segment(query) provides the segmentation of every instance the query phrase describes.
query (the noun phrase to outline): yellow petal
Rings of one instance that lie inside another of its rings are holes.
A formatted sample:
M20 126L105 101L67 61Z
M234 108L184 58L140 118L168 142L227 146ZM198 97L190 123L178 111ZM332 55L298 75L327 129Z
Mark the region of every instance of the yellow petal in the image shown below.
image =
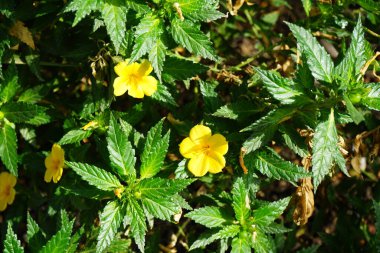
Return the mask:
M129 86L128 94L133 97L136 98L143 98L144 96L144 92L141 86L137 85L138 84L134 84Z
M5 210L7 206L7 202L3 199L0 199L0 212Z
M44 181L48 183L51 182L51 181L53 177L53 170L51 169L46 169L44 177Z
M0 186L2 186L6 185L6 184L8 180L8 175L6 175L10 173L5 172L1 172L0 175Z
M60 160L64 160L64 151L61 147L60 145L55 143L52 148L52 153L53 157Z
M211 136L211 130L209 127L202 125L195 125L190 131L190 139L194 142L196 143L205 141L207 138Z
M53 176L53 182L56 183L61 179L63 173L63 169L61 166L60 168L56 170Z
M52 154L49 154L45 159L44 164L45 162L45 166L47 170L54 170L55 166L55 162L52 156Z
M117 64L114 68L115 73L119 76L124 76L128 74L129 70L130 66L129 68L128 61L123 61L125 62L121 62Z
M222 155L226 154L228 150L228 143L223 135L219 134L214 134L216 135L212 135L207 141L207 142L210 147L210 151L211 150L218 153Z
M216 152L209 152L207 155L207 160L209 168L208 169L209 172L214 174L217 173L221 172L222 170L225 166L226 162L224 156Z
M197 177L200 177L205 175L208 171L208 169L204 162L205 158L205 156L204 154L200 154L190 159L188 166L189 171Z
M11 174L8 174L8 181L11 187L14 187L15 186L17 182L17 178Z
M138 72L139 75L142 76L147 76L151 73L153 69L149 61L145 60L143 60L139 67Z
M7 202L9 205L12 204L14 202L16 191L12 188L10 191L10 196L9 194Z
M126 82L125 78L119 77L115 78L114 81L113 85L114 91L114 95L116 96L120 96L124 94L127 91L128 87L127 83Z
M197 145L188 137L181 142L179 146L179 150L182 156L183 156L186 158L190 158L194 157L194 156L199 149L199 145Z
M141 78L140 83L139 85L141 86L143 90L145 95L150 96L157 90L157 81L154 77L150 76L145 76Z

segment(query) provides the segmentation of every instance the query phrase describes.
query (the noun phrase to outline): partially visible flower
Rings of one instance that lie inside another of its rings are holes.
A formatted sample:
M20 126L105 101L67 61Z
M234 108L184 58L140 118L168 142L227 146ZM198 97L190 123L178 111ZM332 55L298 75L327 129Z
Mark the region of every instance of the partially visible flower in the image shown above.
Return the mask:
M124 193L124 188L118 188L114 190L114 192L115 196L117 196L120 200L122 196L123 191Z
M225 166L226 162L224 156L228 150L228 143L223 135L217 134L211 135L211 128L201 125L195 125L190 131L190 135L181 142L179 146L181 155L190 160L188 164L188 168L195 176L199 177L204 176L207 172L214 173L220 173Z
M49 183L53 178L53 182L56 183L60 180L61 177L63 172L64 160L64 151L61 147L61 146L57 144L53 144L51 152L46 158L45 161L46 172L45 173L44 180Z
M153 69L149 61L145 60L140 64L135 62L128 65L128 60L118 63L114 68L114 70L118 76L114 81L113 85L114 91L114 96L119 96L123 95L127 90L129 95L135 98L143 98L145 94L147 96L151 96L157 89L157 81L154 77L149 75Z
M17 180L17 178L11 174L7 172L1 172L0 175L0 211L4 211L8 205L12 204L14 200L16 192L14 188L16 184Z

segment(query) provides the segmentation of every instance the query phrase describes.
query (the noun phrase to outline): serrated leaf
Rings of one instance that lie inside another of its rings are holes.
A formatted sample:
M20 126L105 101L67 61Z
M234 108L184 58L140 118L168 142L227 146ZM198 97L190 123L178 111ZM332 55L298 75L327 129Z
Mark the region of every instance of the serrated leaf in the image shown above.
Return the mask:
M109 201L100 215L100 229L99 234L97 238L97 243L96 252L102 252L110 245L116 234L118 229L123 221L124 215L124 210L121 204L117 201Z
M233 199L232 206L234 210L236 219L240 222L241 225L245 224L246 220L249 218L250 214L250 206L248 193L242 178L238 178L233 185L232 191L231 191Z
M267 226L280 216L288 205L291 198L287 197L282 199L278 201L268 203L268 204L264 205L257 209L253 211L254 223L258 225Z
M107 33L108 33L117 53L118 53L119 49L123 42L126 33L127 11L128 10L124 5L124 3L120 0L109 0L104 2L101 11L102 17L106 26Z
M38 115L46 111L46 108L37 105L20 102L11 102L4 104L1 108L1 112L3 112L5 117L10 121L16 123L25 123L31 120Z
M218 59L215 53L215 51L209 39L205 34L201 32L199 27L190 21L186 20L182 21L180 19L174 18L171 23L171 33L174 39L178 44L183 45L186 49L195 54L211 60L217 61Z
M144 18L141 19L140 23L136 26L135 33L135 37L136 37L134 46L130 58L130 62L134 62L152 50L155 45L156 47L161 35L164 31L163 25L163 21L155 15L151 14L147 14ZM162 56L162 52L160 50L160 56ZM152 59L154 55L152 52ZM158 68L158 61L156 66Z
M168 89L164 84L160 83L158 83L157 90L153 94L151 97L153 99L157 101L165 106L169 108L178 107L178 105L172 95Z
M293 127L285 127L280 130L283 132L282 136L284 140L286 145L293 151L301 157L306 157L309 153L308 148L305 142L305 141Z
M323 179L330 171L336 161L340 168L345 174L349 175L348 174L345 165L344 159L341 154L338 145L338 136L336 127L335 122L333 109L331 109L330 115L327 121L319 123L315 130L315 133L313 139L313 153L312 157L313 165L312 171L313 177L313 183L315 191L320 183ZM342 165L342 158L344 163Z
M355 27L351 36L351 42L350 46L345 55L342 61L338 64L334 70L334 74L341 80L342 80L345 86L349 85L349 81L353 78L360 74L360 71L366 62L365 45L364 30L360 18L359 18L356 26Z
M262 173L271 178L278 179L276 180L282 179L286 180L295 184L299 179L311 176L304 168L297 165L291 162L283 160L280 156L275 153L275 151L268 148L268 150L264 150L249 154L244 157L245 164L250 171L258 170Z
M130 221L130 227L132 235L138 247L141 252L144 252L145 240L145 235L147 228L145 220L145 216L143 210L136 200L132 198L130 198L128 203L127 210L127 216L129 217Z
M166 50L167 48L164 44L162 40L159 37L153 44L153 45L149 52L149 58L148 58L156 74L160 81L162 81L161 78L161 72L162 72L165 59Z
M189 249L190 251L197 248L204 247L219 239L225 239L229 238L234 237L238 234L240 230L240 226L238 225L228 225L218 231L210 231L212 232L202 234L199 239L194 242Z
M181 10L184 17L184 19L189 19L193 21L202 21L207 22L215 20L227 16L216 9L217 5L216 1L204 0L169 0L170 4L173 5L174 3L178 3L178 6Z
M142 203L145 210L154 217L164 220L170 221L172 216L181 212L181 207L171 198L150 198L144 197L146 198L142 198Z
M28 89L27 89L20 95L17 101L20 102L33 103L37 102L43 98L47 93L47 89L49 89L44 85L39 85L32 88Z
M65 164L69 167L73 169L77 174L81 176L83 180L87 181L90 184L97 187L98 189L108 191L112 191L123 186L121 184L117 177L110 173L102 169L95 166L84 163L70 162L66 162Z
M231 221L231 218L226 215L221 208L213 206L206 206L208 207L199 208L193 211L186 214L185 217L191 218L193 220L197 223L201 224L209 228L220 227Z
M241 100L243 101L239 101L226 105L225 105L216 110L212 115L218 117L226 118L234 120L241 120L249 117L253 114L262 111L249 101Z
M355 124L359 124L360 122L364 121L364 117L362 113L357 110L347 95L344 94L343 97L346 104L346 107L352 119L355 123Z
M101 0L74 0L69 3L69 5L65 8L65 12L74 11L75 11L75 18L73 23L72 26L76 26L82 19L88 15L93 11L100 9L101 4Z
M141 178L147 178L152 177L160 171L162 165L165 158L169 143L170 131L163 136L163 138L161 134L163 121L162 120L149 130L146 140L143 152L141 156L141 161L140 174Z
M233 238L231 246L232 248L231 253L242 253L251 252L250 241L250 239L247 233L245 232L241 232L238 237Z
M216 111L221 105L221 102L218 96L218 94L215 90L217 86L215 84L206 82L205 82L201 80L199 81L200 85L200 89L204 102L205 111L208 113L212 113Z
M13 63L9 65L7 69L4 73L4 79L0 84L0 98L1 102L5 103L9 101L15 96L17 92L20 87L20 85L18 81L18 76L17 69L14 63L14 61L11 62Z
M33 252L37 252L42 246L42 242L44 241L44 238L41 230L36 222L34 221L29 212L27 214L27 239L28 245Z
M302 0L303 7L305 12L308 17L310 12L310 11L312 7L312 0Z
M170 77L171 79L178 80L184 80L205 72L205 71L209 68L201 64L193 62L189 60L183 59L176 57L167 57L163 70L163 78L165 78L165 75Z
M17 148L17 139L16 132L13 126L8 123L4 123L4 124L0 129L0 157L3 163L6 167L11 173L12 174L17 177L18 173L17 166L18 161Z
M366 85L366 89L367 87L370 91L367 95L366 97L362 98L361 103L370 109L376 110L380 111L380 83L371 83Z
M109 126L107 133L107 146L109 153L109 157L112 165L115 169L119 175L127 176L128 175L136 175L135 166L136 160L135 155L135 151L132 146L132 145L128 140L128 136L124 134L124 133L118 123L113 114L111 113L110 117Z
M21 245L21 243L17 238L16 234L13 231L12 227L10 223L8 223L7 233L5 238L4 245L4 253L23 253L24 251L24 250Z
M63 145L70 144L82 141L82 140L91 136L92 132L93 131L87 131L80 129L73 129L75 130L71 130L64 135L58 142L58 144Z
M128 8L132 9L138 13L141 14L145 14L151 11L151 10L147 4L144 1L140 0L126 0L126 4Z
M255 251L255 253L275 253L276 251L273 241L273 240L270 239L270 237L259 231L256 231L256 236L254 241L253 239L252 245Z
M301 92L296 90L293 81L290 79L282 77L277 73L265 70L258 68L254 68L255 70L260 76L265 86L275 99L279 100L283 104L290 104L294 102L296 98L302 94Z
M66 251L67 247L69 244L71 236L73 224L74 224L74 220L73 220L61 228L47 243L39 252L40 253L61 253Z
M301 27L291 23L287 23L294 36L296 37L297 41L300 46L302 50L302 54L306 54L307 63L314 77L319 80L331 83L333 79L332 74L334 65L332 60L326 51L318 42L315 37L312 36L311 32Z
M283 234L292 231L292 229L284 227L282 224L275 223L273 222L274 223L263 225L258 225L259 230L266 234Z
M158 198L168 198L176 194L185 188L192 183L195 179L172 179L152 178L148 178L140 181L138 185L138 188L141 194L142 198L146 197L151 199Z

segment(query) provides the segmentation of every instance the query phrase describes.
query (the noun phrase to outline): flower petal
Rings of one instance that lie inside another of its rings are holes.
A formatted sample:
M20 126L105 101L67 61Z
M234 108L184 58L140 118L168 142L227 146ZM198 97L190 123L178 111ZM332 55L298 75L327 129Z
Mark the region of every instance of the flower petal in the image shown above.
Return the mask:
M207 142L209 145L211 150L218 153L222 155L226 154L228 150L228 143L223 135L219 134L213 134L207 141Z
M133 84L129 86L128 93L129 95L135 98L143 98L144 96L144 92L141 86L136 84Z
M123 76L128 75L128 73L130 70L130 68L128 64L128 63L127 59L126 61L121 62L117 64L114 68L115 73L119 76Z
M143 77L142 77L139 84L142 88L144 92L145 95L150 96L157 90L157 81L154 77L150 76L145 76Z
M13 188L10 190L10 196L9 194L7 202L9 205L13 203L15 198L16 192Z
M7 204L6 200L2 199L0 199L0 212L5 210L7 206Z
M8 177L9 183L11 187L14 187L15 186L17 182L17 178L11 174L9 174Z
M194 157L194 155L198 152L199 148L199 146L194 143L189 137L187 137L181 142L179 146L179 150L182 156L183 156L186 158L190 158Z
M197 143L205 141L207 138L211 136L211 130L209 127L202 125L195 125L190 131L190 138L193 142Z
M153 69L149 61L147 60L143 60L138 69L138 74L141 76L147 76L151 73Z
M48 183L51 182L51 181L53 177L53 170L51 169L46 169L44 177L44 181ZM46 161L45 159L45 163L46 165Z
M200 177L205 175L208 171L208 169L204 162L206 158L207 157L203 154L200 154L190 159L188 166L189 171L197 177Z
M120 96L124 94L127 90L128 89L128 85L125 79L126 78L118 77L114 79L113 87L114 89L114 95L116 96Z
M224 156L219 153L215 152L210 152L207 154L208 164L209 166L208 171L213 174L221 172L224 167L225 167L226 161L224 157Z
M61 167L59 168L55 171L55 172L53 176L53 182L56 183L61 179L63 172L63 168Z

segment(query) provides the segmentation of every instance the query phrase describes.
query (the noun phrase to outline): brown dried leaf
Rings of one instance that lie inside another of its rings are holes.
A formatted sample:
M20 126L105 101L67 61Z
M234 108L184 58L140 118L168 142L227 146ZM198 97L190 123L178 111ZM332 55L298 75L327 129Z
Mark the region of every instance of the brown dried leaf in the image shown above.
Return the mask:
M33 38L31 33L28 28L24 25L24 23L20 21L16 21L14 25L9 29L9 34L17 38L21 41L28 45L28 46L34 50L35 48L35 46Z
M299 226L307 223L309 218L312 214L314 209L314 200L313 187L311 182L311 178L306 178L301 180L301 184L297 189L295 193L294 198L296 205L296 207L293 213L293 220L295 224Z
M236 0L235 4L232 4L232 0L227 0L227 9L229 10L230 14L234 16L235 15L237 15L238 10L241 8L246 1L247 0Z

